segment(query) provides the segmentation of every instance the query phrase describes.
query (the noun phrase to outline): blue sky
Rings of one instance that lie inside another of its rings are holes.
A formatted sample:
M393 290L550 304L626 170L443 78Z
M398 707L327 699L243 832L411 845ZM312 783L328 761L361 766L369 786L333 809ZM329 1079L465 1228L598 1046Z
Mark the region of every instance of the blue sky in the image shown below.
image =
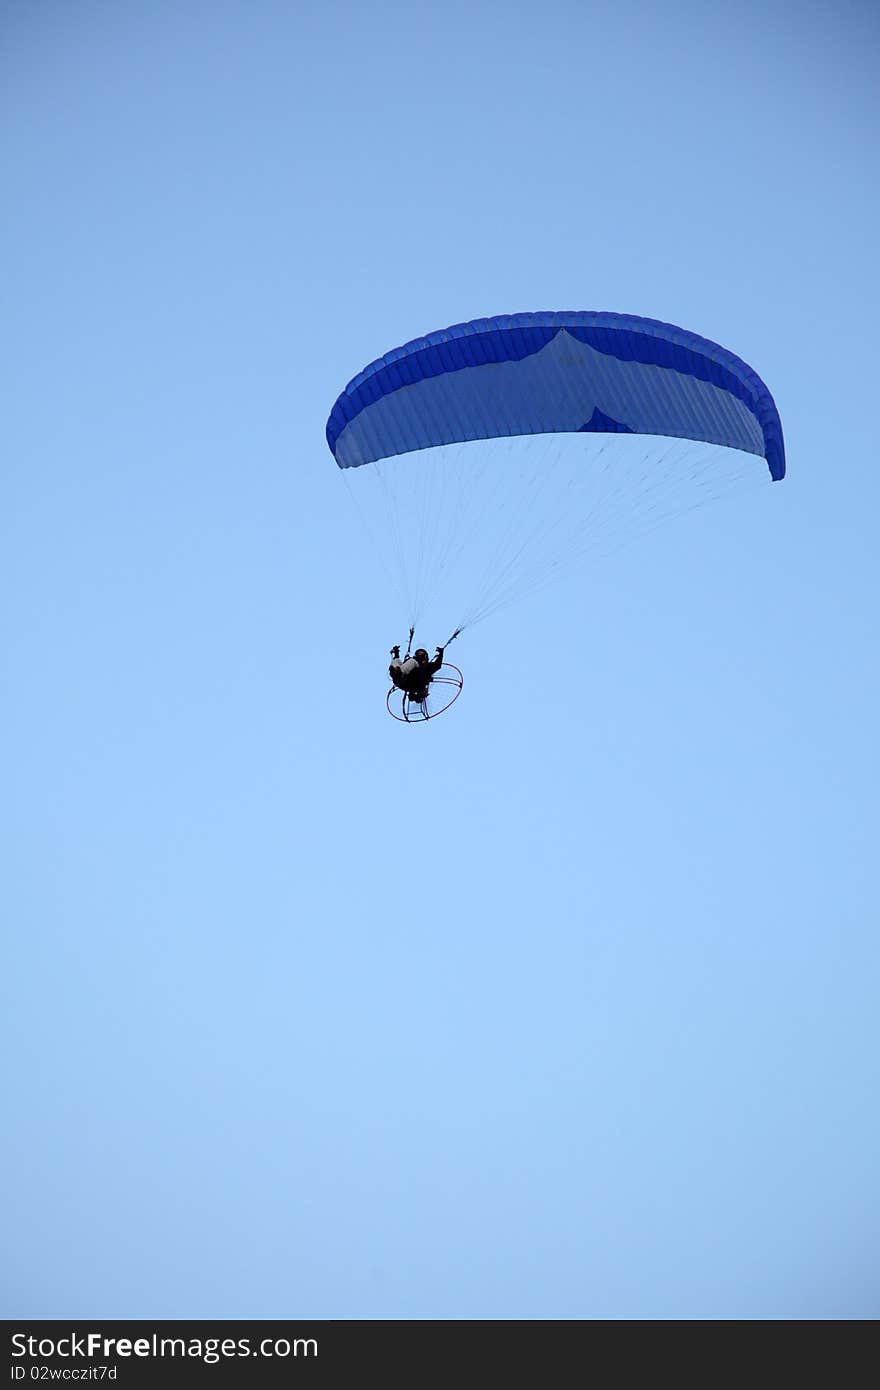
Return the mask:
M877 15L869 5L578 4L6 3L2 6L4 382L0 604L2 610L4 1079L11 1133L3 1153L6 1317L863 1318L880 1313L878 1192L876 507ZM368 360L417 335L479 315L552 308L606 309L670 320L724 344L753 364L774 392L786 432L789 478L679 521L476 629L453 649L468 682L455 710L425 729L403 729L384 714L386 652L406 623L355 519L322 433L337 392Z

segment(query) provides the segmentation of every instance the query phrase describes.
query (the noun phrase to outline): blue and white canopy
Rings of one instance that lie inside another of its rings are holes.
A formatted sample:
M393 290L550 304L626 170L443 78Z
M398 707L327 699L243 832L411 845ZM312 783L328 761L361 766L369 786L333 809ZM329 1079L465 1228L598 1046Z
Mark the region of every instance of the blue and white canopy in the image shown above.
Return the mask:
M726 446L764 458L774 481L785 476L785 458L781 423L773 398L760 377L731 351L683 329L645 318L604 312L546 312L494 317L457 325L415 340L373 362L349 383L333 407L327 426L327 441L340 468L357 467L394 455L445 444L510 436L567 432L609 432L667 436Z

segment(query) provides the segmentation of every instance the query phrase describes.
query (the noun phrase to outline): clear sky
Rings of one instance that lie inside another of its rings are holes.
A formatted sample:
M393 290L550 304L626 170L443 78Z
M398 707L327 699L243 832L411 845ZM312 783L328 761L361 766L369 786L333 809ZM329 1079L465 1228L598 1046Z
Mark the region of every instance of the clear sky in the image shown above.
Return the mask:
M0 583L2 694L3 1147L5 1317L856 1318L880 1315L878 1170L877 616L878 16L869 3L704 5L588 0L335 3L8 0L0 7L4 280ZM322 431L335 395L364 364L406 339L480 315L543 309L606 309L671 321L724 344L752 364L774 392L786 434L789 478L677 522L459 639L466 688L455 709L425 729L397 726L384 713L387 651L407 622L360 531Z

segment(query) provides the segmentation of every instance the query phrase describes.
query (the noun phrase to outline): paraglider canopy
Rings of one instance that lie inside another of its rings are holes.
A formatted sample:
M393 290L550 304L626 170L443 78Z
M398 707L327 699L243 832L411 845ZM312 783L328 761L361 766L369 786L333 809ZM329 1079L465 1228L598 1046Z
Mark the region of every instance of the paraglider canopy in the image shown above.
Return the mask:
M373 362L349 383L332 408L326 438L340 468L354 468L394 455L445 444L520 435L570 432L660 435L732 447L764 458L774 481L785 475L782 427L770 392L755 372L733 353L689 331L649 319L604 312L548 312L503 316L463 323L405 344Z

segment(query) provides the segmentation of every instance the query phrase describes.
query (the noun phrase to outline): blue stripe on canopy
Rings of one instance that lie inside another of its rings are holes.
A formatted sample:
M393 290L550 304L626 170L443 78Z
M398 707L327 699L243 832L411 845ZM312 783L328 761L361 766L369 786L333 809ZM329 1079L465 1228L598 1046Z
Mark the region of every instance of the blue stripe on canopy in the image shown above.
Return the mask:
M354 467L413 450L478 439L553 432L627 432L685 438L737 448L764 458L775 481L785 476L785 458L781 421L771 394L759 376L738 357L718 345L678 327L639 317L599 312L549 312L497 317L466 322L415 340L373 362L348 384L334 406L327 424L327 440L340 468Z

